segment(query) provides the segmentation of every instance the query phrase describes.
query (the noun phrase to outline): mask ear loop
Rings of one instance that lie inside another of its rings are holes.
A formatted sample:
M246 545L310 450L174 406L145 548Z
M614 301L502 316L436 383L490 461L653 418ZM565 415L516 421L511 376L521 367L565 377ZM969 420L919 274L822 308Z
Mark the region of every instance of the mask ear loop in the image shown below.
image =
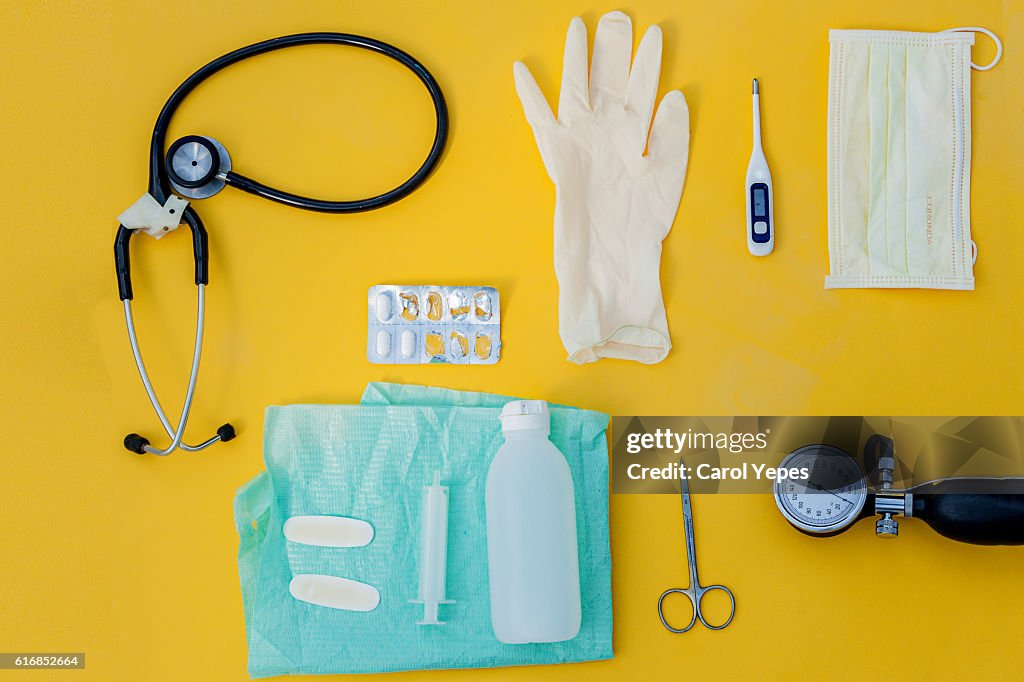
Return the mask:
M995 57L988 65L981 66L971 61L971 67L978 71L988 71L998 64L1001 59L1003 51L1002 41L991 31L985 28L979 27L959 27L942 31L943 33L962 32L982 33L992 39L996 46L997 50Z

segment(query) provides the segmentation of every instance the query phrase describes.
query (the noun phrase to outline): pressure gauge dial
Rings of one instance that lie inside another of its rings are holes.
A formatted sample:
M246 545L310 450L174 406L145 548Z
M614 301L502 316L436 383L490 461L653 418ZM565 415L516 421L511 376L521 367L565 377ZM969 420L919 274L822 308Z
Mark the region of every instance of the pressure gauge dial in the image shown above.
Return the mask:
M813 535L824 535L836 533L851 525L861 514L867 498L867 488L861 468L855 460L844 451L836 447L823 444L806 445L788 455L780 465L780 469L806 469L808 475L806 479L796 478L777 479L774 484L774 494L777 505L785 518L797 529Z

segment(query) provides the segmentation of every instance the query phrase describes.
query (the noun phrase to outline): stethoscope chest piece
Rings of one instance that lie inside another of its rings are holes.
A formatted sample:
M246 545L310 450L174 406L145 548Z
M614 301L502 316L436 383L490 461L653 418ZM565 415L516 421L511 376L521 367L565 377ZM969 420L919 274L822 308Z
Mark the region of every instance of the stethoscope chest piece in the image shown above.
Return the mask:
M172 186L176 192L190 199L204 199L219 193L226 186L226 175L231 169L231 160L226 148L218 141L208 136L189 135L176 140L169 148L165 160L168 177Z

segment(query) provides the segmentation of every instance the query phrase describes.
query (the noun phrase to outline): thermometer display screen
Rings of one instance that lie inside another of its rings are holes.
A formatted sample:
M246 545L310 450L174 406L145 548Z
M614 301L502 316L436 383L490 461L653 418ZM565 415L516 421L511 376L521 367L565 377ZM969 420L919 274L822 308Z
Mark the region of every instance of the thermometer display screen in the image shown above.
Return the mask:
M767 215L766 207L767 203L767 191L762 187L754 187L752 191L753 205L753 212L755 217L760 218L765 218Z

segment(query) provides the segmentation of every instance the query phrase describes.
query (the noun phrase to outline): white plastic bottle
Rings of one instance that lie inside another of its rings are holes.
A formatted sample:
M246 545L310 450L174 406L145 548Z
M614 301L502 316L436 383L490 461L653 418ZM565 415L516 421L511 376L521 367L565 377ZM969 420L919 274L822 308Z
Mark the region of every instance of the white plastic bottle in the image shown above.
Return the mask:
M578 634L581 623L581 603L574 488L567 460L550 440L550 415L545 401L513 401L503 407L501 419L505 440L492 461L486 481L486 513L492 626L498 641L511 644L557 642L572 639Z

